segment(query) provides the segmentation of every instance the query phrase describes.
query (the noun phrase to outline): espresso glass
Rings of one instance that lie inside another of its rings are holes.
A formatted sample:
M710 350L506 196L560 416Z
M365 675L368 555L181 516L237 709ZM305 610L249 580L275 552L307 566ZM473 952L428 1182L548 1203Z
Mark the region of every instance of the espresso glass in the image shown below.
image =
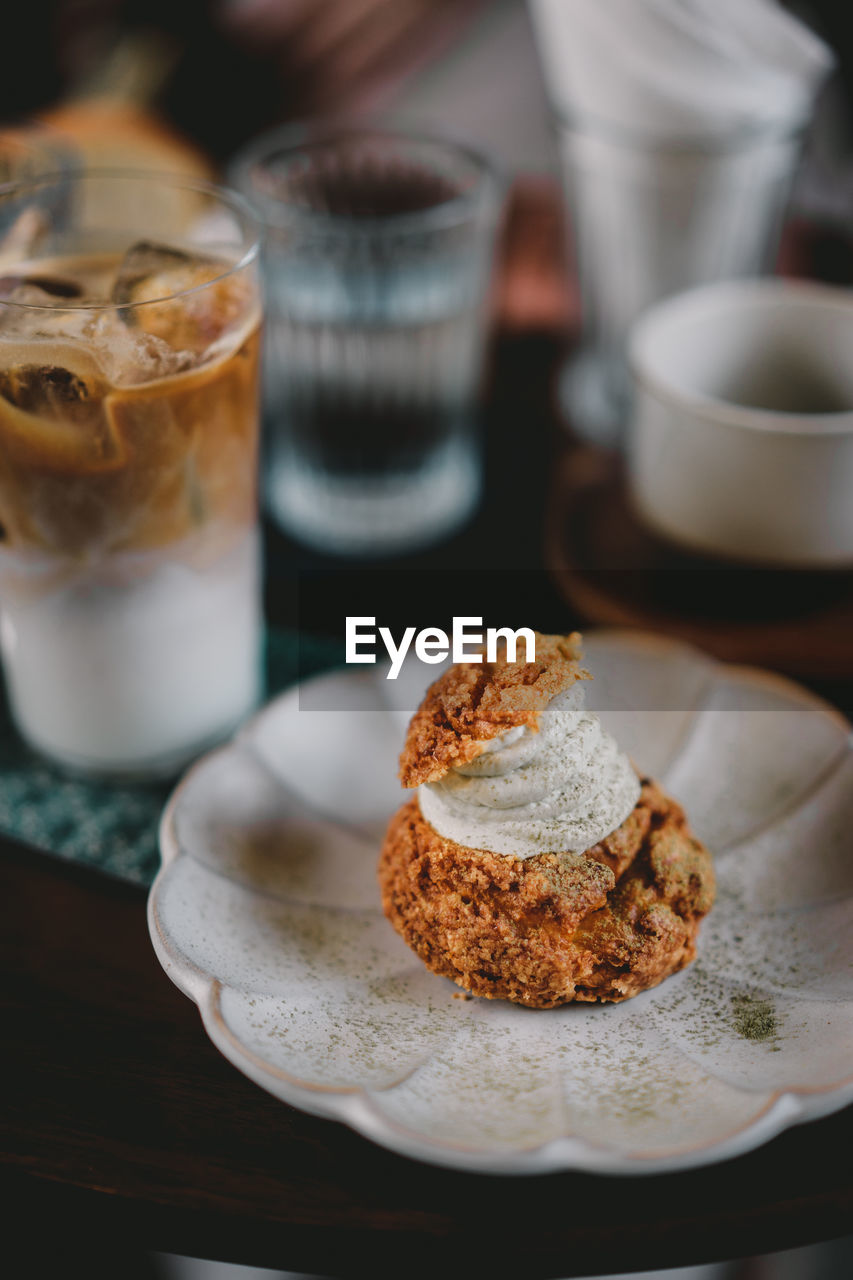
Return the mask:
M254 143L235 164L231 178L253 204L265 225L265 277L268 317L264 380L270 429L264 484L271 512L288 532L322 551L348 555L388 554L428 544L450 533L473 512L481 491L481 461L477 430L477 402L487 325L487 305L500 187L490 163L480 155L454 142L375 129L320 123L306 129L278 131Z

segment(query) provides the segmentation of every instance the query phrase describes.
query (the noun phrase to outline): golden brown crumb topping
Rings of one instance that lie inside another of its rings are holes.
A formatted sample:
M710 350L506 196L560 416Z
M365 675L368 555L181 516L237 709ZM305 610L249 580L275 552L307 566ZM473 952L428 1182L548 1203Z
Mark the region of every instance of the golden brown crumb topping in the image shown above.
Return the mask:
M691 834L682 808L646 777L636 807L620 828L583 854L552 852L521 859L462 846L439 835L422 816L417 797L411 797L391 819L380 859L379 874L384 912L396 930L434 973L447 977L479 997L508 999L533 1008L549 1008L571 1001L621 1001L655 985L693 960L699 923L714 901L714 875L710 852Z
M505 656L492 663L456 663L433 683L411 721L401 757L399 775L404 786L412 788L439 779L453 767L474 760L487 742L510 728L523 725L537 731L539 716L551 700L578 680L591 678L581 666L581 636L576 632L564 637L536 633L536 662L507 662Z

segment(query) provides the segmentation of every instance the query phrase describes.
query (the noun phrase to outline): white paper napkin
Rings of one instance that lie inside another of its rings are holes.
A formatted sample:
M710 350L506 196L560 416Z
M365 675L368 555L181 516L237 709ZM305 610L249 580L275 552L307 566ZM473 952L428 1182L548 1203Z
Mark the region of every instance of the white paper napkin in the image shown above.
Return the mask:
M724 135L766 125L795 125L807 119L815 93L834 63L832 51L811 30L772 0L530 0L530 9L549 94L557 110L660 138Z

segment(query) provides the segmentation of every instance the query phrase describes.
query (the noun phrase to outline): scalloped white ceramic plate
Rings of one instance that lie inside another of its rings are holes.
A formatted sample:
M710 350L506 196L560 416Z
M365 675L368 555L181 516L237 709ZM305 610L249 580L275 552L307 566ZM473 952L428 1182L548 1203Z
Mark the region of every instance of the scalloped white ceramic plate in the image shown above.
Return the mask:
M434 1163L499 1174L575 1169L626 1174L686 1168L730 1157L757 1146L788 1126L838 1109L853 1099L853 756L849 724L829 706L786 680L753 670L723 666L678 643L629 633L592 633L585 641L586 662L597 677L587 697L642 770L656 775L686 806L695 829L716 853L718 902L702 928L697 963L651 991L617 1006L576 1005L542 1012L464 997L452 983L429 974L382 917L375 875L378 846L388 817L402 797L394 776L410 699L403 678L392 686L377 668L322 676L272 702L231 744L201 760L179 785L164 814L161 832L163 866L149 896L149 924L156 953L171 979L198 1004L208 1036L229 1060L264 1089L297 1107L343 1121L387 1148Z

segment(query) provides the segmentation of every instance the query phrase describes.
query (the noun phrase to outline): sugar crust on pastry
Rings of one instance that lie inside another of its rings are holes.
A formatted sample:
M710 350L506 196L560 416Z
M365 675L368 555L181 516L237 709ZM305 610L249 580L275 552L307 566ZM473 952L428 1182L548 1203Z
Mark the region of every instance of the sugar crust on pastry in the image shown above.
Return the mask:
M655 985L693 960L698 925L713 903L714 879L710 854L689 832L683 810L649 779L643 779L640 799L632 813L614 833L585 853L546 853L522 860L466 847L440 837L423 818L415 795L392 818L381 855L379 872L384 912L395 928L431 970L481 997L506 999L535 1008L548 1008L570 1001L621 1001Z
M582 853L555 850L522 857L474 848L443 836L424 818L416 794L392 817L380 856L379 876L384 912L394 927L431 970L479 996L506 999L535 1008L547 1008L571 1001L621 1001L659 983L694 959L699 924L714 902L714 875L710 853L691 833L683 809L650 778L642 778L635 806L618 827ZM454 766L472 762L490 740L516 725L535 730L548 702L588 674L580 666L580 636L538 637L536 663L457 664L436 681L413 717L400 760L400 778L409 788L441 778Z
M591 678L580 665L581 639L577 632L564 637L536 634L536 661L531 663L509 663L455 664L433 683L411 721L400 761L399 778L406 788L438 780L453 767L475 759L487 742L510 728L525 725L534 728L543 709L558 694L579 680Z

